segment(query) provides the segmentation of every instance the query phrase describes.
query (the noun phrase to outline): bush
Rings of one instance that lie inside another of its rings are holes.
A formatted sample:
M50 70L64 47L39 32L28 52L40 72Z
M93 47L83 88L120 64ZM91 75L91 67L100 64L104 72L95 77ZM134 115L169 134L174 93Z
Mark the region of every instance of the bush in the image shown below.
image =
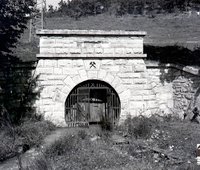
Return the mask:
M190 3L186 0L175 0L177 1L171 0L120 0L74 0L66 2L60 1L58 10L56 13L53 9L52 14L56 15L56 14L60 13L63 15L67 15L69 16L77 19L81 17L92 15L100 14L109 11L109 13L114 14L121 16L127 14L134 14L139 15L143 14L145 9L148 13L154 13L158 12L169 13L177 11L186 11L188 7L190 7L195 8L199 2L195 1L190 1Z
M82 139L86 139L87 135L87 132L84 130L79 130L78 133L78 137Z
M113 128L113 123L110 118L106 116L102 116L100 123L101 129L107 131L112 131L114 127Z
M22 170L53 170L53 169L49 160L42 154L43 155L39 155L39 157L35 158L31 163L30 161L26 167L22 167Z
M52 157L63 155L69 154L74 151L77 151L79 148L80 147L78 143L80 142L80 138L76 137L78 136L71 135L67 135L62 137L57 140L46 149L45 152L46 155L51 158Z
M25 122L19 126L14 127L11 129L7 127L8 128L1 129L0 136L0 162L15 156L17 155L19 147L21 147L24 149L28 149L31 147L35 146L39 146L44 138L53 130L55 129L54 125L49 122L45 121L40 121L42 122L36 121L38 122L32 121L27 121Z
M145 116L139 116L141 117L136 117L132 118L128 117L124 124L125 128L126 126L126 130L128 134L129 135L135 137L136 139L139 138L149 138L151 136L154 124L154 121L149 118L143 117Z
M41 143L42 139L49 134L50 134L51 131L55 129L55 127L51 122L45 121L36 121L38 122L32 121L27 121L18 127L14 129L18 137L22 139L22 143L25 144L29 145L30 147L35 146L39 146Z

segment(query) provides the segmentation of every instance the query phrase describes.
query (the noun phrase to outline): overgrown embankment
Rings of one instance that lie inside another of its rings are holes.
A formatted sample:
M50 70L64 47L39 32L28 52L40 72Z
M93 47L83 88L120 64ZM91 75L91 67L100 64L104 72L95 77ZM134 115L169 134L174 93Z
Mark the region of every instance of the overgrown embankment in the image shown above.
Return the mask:
M169 170L173 169L180 170L191 170L197 168L196 163L196 145L198 142L200 135L199 130L199 124L195 124L188 122L181 121L173 115L163 116L155 115L149 118L142 117L128 118L123 125L114 129L113 131L108 131L93 129L95 127L91 127L88 129L74 129L77 133L65 133L52 141L44 150L42 154L29 164L29 168L37 170L42 169L70 169L74 170L85 169L89 170L98 169L110 170L113 169L123 169L127 170L132 169L151 170Z

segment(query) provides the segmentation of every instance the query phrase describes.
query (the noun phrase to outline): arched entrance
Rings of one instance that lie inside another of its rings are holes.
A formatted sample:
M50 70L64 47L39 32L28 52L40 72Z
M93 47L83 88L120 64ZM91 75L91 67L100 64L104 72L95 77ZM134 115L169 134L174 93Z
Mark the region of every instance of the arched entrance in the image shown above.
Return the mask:
M110 121L115 124L118 121L120 113L120 100L118 95L114 89L107 83L102 81L96 80L89 80L81 83L76 86L69 94L65 103L65 118L67 123L87 122L90 124L96 123L100 123L102 119L102 118L106 118Z

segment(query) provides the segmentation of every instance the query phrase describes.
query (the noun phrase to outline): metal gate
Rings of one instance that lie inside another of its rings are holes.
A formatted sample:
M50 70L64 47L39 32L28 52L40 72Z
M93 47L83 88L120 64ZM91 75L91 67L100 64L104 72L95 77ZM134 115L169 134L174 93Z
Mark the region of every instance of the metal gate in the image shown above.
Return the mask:
M103 118L107 118L111 122L115 124L118 121L120 112L120 101L118 95L112 87L106 83L102 81L94 80L89 80L80 84L73 89L67 98L65 105L66 112L66 116L65 116L67 124L68 123L73 123L86 122L91 124L94 123L100 123L102 119Z

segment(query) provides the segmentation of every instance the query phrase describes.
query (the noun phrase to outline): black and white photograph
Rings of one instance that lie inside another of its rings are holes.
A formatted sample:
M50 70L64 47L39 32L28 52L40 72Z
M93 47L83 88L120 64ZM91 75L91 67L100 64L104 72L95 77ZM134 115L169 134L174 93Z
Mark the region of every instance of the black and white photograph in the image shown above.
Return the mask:
M0 0L0 170L200 170L200 0Z

